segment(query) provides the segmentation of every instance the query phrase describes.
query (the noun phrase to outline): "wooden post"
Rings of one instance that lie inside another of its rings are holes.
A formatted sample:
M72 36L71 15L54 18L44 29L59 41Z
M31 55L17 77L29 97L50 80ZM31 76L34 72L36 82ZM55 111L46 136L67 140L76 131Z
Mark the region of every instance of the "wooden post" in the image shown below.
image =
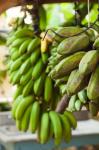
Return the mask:
M8 9L9 8L16 6L18 6L22 5L24 0L0 0L0 14L4 11ZM69 2L73 2L78 0L38 0L39 2L39 4L45 4L52 3L56 3ZM33 3L34 0L27 0L28 3ZM98 0L90 0L90 2L94 2L92 3L97 2L98 2ZM87 2L87 0L79 0L77 1L83 2Z

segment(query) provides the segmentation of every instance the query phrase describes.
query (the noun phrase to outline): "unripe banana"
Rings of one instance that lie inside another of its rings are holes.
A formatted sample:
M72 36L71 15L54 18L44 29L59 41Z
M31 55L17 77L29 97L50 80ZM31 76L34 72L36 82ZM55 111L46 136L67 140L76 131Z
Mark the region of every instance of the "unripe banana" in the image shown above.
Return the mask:
M29 107L27 108L21 121L21 130L23 131L27 131L29 127L30 115L31 115L32 105L29 105L31 106L27 106Z
M40 49L39 48L37 49L32 53L30 58L31 62L32 65L33 63L33 65L38 61L40 54Z
M53 93L53 86L52 79L51 78L47 76L45 80L44 93L44 99L47 103L48 102L51 100Z
M63 134L64 139L68 144L70 142L71 138L71 127L69 122L68 121L67 117L63 114L61 116L60 114L61 123L62 121Z
M22 55L21 58L22 59L22 63L27 59L31 56L30 55L26 53Z
M13 61L19 58L20 56L19 51L16 51L11 54L11 58Z
M42 60L45 65L48 61L49 56L48 53L42 53Z
M12 83L14 85L20 82L21 74L20 75L20 70L16 71L16 72L13 78Z
M15 42L16 38L14 35L12 36L7 39L7 44L6 42L7 46L8 46L12 44L14 40Z
M34 51L35 49L36 51L36 49L40 44L40 38L37 37L31 41L28 46L27 51L30 53Z
M75 73L74 77L72 79L70 83L68 79L67 86L67 92L69 95L73 95L80 91L84 88L85 88L88 83L89 77L87 76L85 76L79 72L79 71L78 69Z
M75 111L75 104L77 97L77 95L73 95L73 97L72 95L69 101L68 108L69 111Z
M16 115L15 117L16 111L19 105L23 99L22 95L21 95L17 97L16 101L14 101L11 113L12 113L12 117L15 119L16 119Z
M98 105L93 102L90 102L89 105L89 110L92 116L97 116L97 115L99 111L99 105L97 106Z
M77 121L75 117L72 112L68 111L65 111L64 114L68 119L71 125L72 128L73 126L73 129L76 129L77 125Z
M59 64L58 64L53 68L55 69L51 69L53 70L50 72L51 77L55 79L57 79L65 76L73 70L78 67L80 61L85 54L85 52L78 52L74 54L65 58L61 61L60 60Z
M21 75L28 71L28 69L29 69L31 65L30 58L29 58L26 60L25 61L21 66L20 69L20 73Z
M82 106L82 104L80 100L78 98L75 103L75 109L78 111L80 111Z
M26 86L25 84L25 86L22 93L24 97L27 96L32 93L33 85L34 85L34 81L30 80L27 84Z
M12 47L16 47L17 45L17 47L21 45L26 39L27 38L18 38L15 40L14 41L12 44Z
M67 93L67 85L65 84L61 84L59 87L59 88L61 95L65 95L63 94Z
M21 131L21 120L16 120L16 126L19 131Z
M22 28L17 30L15 33L15 37L17 38L26 37L33 37L33 31L29 29L26 27L25 26L22 30Z
M19 85L18 85L16 90L13 96L13 98L15 101L17 97L22 94L23 86Z
M32 81L32 72L33 68L30 68L28 72L25 73L27 74L22 75L21 79L20 80L20 84L22 85L26 85L31 79Z
M61 84L66 83L68 81L69 75L68 75L64 77L56 80L55 83L56 87L57 86Z
M83 29L78 27L79 26L71 26L69 27L63 27L59 28L56 32L61 35L69 37L67 36L73 36L83 31ZM55 41L60 42L61 42L63 38L62 38L55 34L55 38L54 36ZM65 37L64 38L65 40Z
M24 54L27 50L27 48L32 39L29 39L28 37L28 39L24 41L21 45L19 49L19 54Z
M98 50L99 48L99 36L95 41L93 45L94 48Z
M18 52L18 47L12 47L10 48L9 46L9 51L11 55L15 52Z
M99 61L99 55L98 51L94 50L90 50L92 51L88 51L83 57L80 62L79 67L79 72L85 75L89 74L90 73L95 70L96 67Z
M92 74L90 79L89 82L87 89L87 95L90 100L93 100L98 98L99 96L99 89L98 91L99 87L99 65Z
M13 81L14 76L15 76L18 71L17 70L12 72L11 72L9 76L9 82L12 83Z
M32 133L34 133L39 125L40 113L40 105L38 101L35 101L33 104L30 118L29 129Z
M43 144L47 142L48 141L49 133L50 121L48 112L46 112L42 114L41 119L40 132L40 143Z
M85 89L79 92L78 93L78 97L80 101L84 104L86 103L88 99L87 96L87 91Z
M45 73L43 73L34 83L34 88L33 86L34 93L35 95L40 96L42 93L44 89L44 83L45 77Z
M41 58L40 58L38 62L36 64L33 69L32 76L33 80L36 80L41 74L43 70L45 65L44 64Z
M15 71L16 70L20 67L22 63L22 59L20 58L18 58L18 59L14 61L10 67L11 68L11 72Z
M19 105L18 105L15 116L16 116L16 119L21 120L23 115L24 115L24 113L28 107L28 106L32 104L34 100L34 96L28 96L24 98L23 98Z
M62 55L66 54L67 55L75 53L75 52L83 50L88 47L89 43L89 37L84 33L82 34L81 35L68 38L64 39L59 45L57 49L57 52Z
M50 110L49 115L50 119L53 127L53 129L55 140L55 144L58 145L59 145L62 139L62 127L60 117L59 117L57 112L51 111Z

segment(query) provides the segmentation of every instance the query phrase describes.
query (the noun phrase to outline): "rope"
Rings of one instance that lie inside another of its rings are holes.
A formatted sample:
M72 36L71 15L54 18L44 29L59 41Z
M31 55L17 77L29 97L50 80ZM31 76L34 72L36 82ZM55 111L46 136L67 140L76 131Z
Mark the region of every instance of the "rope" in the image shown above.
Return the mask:
M88 8L88 27L90 27L90 0L87 0Z

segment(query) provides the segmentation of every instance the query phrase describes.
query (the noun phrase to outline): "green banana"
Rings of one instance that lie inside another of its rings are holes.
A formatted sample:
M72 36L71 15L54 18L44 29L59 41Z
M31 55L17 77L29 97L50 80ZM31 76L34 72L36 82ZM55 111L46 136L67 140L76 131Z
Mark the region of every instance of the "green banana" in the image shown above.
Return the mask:
M42 114L41 119L40 132L40 143L43 144L47 142L48 141L49 133L50 121L48 112L46 112Z
M52 80L48 75L45 80L44 93L44 99L47 103L48 102L51 100L53 93L53 85Z
M20 69L20 73L21 75L28 71L28 69L29 69L31 65L30 58L29 58L25 60L25 63L24 61L20 68L19 71Z
M45 73L43 73L36 81L35 79L33 90L34 90L34 94L38 96L40 96L42 93L44 89L44 83L45 77Z
M35 132L39 124L40 114L40 105L38 101L35 101L33 104L30 118L29 127L29 132L30 130L33 134Z
M12 42L12 47L20 46L26 39L27 38L16 38L18 39L14 40L13 44Z
M90 100L93 100L98 98L99 96L99 89L98 91L99 87L99 65L92 74L90 79L89 82L87 89L87 95Z
M89 110L92 116L97 116L97 115L99 111L99 105L97 106L98 105L93 102L90 102L89 105Z
M85 52L78 52L70 56L65 58L61 61L60 60L59 64L54 67L55 68L51 70L53 71L50 72L51 77L55 79L57 79L65 76L73 70L78 67L80 61L85 54Z
M65 111L64 114L66 116L70 123L72 128L75 129L76 129L77 125L77 121L75 117L72 112L68 111Z
M70 74L67 82L67 86L71 83L77 71L77 69L73 70Z
M16 120L16 126L19 131L21 131L21 120Z
M15 101L17 97L22 94L23 86L19 85L18 85L16 90L14 94L13 93L13 98Z
M18 47L12 47L10 48L9 46L9 51L11 55L15 52L18 52Z
M53 129L55 140L55 144L58 145L59 145L62 139L62 126L60 118L57 112L53 111L50 111L49 114L49 118L50 116L51 123L53 127Z
M9 82L12 83L13 83L13 79L18 71L17 70L12 72L11 73L9 77Z
M37 62L40 56L40 49L39 48L37 49L32 53L30 57L31 63L33 65Z
M27 50L27 48L32 39L29 39L29 38L23 42L19 48L19 54L24 54Z
M41 74L43 70L45 65L44 64L41 58L40 58L38 62L36 64L33 69L32 76L33 80L36 80Z
M89 43L89 37L84 33L85 34L81 34L81 35L68 38L64 39L59 45L57 49L57 52L62 55L66 54L67 55L75 53L75 52L83 50L88 47Z
M83 32L83 29L79 27L75 26L77 27L69 26L71 27L63 27L59 28L56 32L61 35L64 36L64 38L59 37L59 35L58 37L55 33L55 38L54 36L55 41L61 42L63 40L63 38L64 40L66 35L68 37L73 36L81 32L82 30Z
M80 62L79 67L79 72L86 75L90 73L95 70L96 67L99 61L99 55L98 51L94 50L90 50L92 51L88 51L83 57Z
M21 121L21 130L23 131L27 131L29 127L30 116L32 108L32 105L30 105L26 110L23 117Z
M11 58L13 61L19 58L20 56L19 51L16 51L11 54Z
M61 84L59 87L61 95L65 95L63 94L67 93L67 88L66 84Z
M17 71L16 71L12 81L13 86L14 85L20 82L21 74L20 75L20 70L19 70Z
M82 106L82 104L80 100L78 98L75 103L75 109L78 111L80 111Z
M16 111L19 105L23 99L23 96L21 95L17 97L16 101L14 101L11 113L13 118L16 119Z
M64 139L68 144L70 142L71 138L71 127L69 122L68 121L67 117L63 114L61 116L60 114L61 124L62 122L63 134Z
M24 97L30 95L28 94L32 93L33 85L34 85L34 81L30 80L27 84L26 86L25 84L25 86L22 93Z
M23 98L19 105L18 106L16 110L15 116L17 117L15 118L19 120L22 119L22 117L24 114L24 113L28 107L28 106L32 104L34 100L34 96L28 96L24 98Z
M14 35L10 37L7 39L6 45L8 46L12 44L14 40L15 42L16 38Z
M73 97L72 95L69 101L68 108L69 111L75 111L75 104L77 97L77 95L73 95Z
M86 103L88 99L87 96L87 91L85 89L79 92L78 93L78 97L80 101L84 104Z
M78 70L75 72L74 78L71 79L71 82L69 82L69 79L67 83L67 92L69 95L72 95L75 94L81 90L86 87L87 84L88 84L88 76L85 77L83 74L79 73L79 70ZM71 76L71 75L70 76ZM70 77L71 78L71 77Z
M40 44L40 38L36 37L35 39L31 40L31 42L29 44L27 49L28 53L30 53L34 51L35 49L36 51L36 49Z
M55 80L55 85L58 86L61 84L66 83L68 81L69 75L65 76L65 77Z
M22 75L21 79L20 80L20 84L22 85L26 85L29 81L30 79L31 81L32 76L32 72L33 68L30 68L28 72L25 73L27 74Z
M17 38L26 37L33 37L34 35L33 36L33 31L29 29L26 27L25 26L22 30L22 28L17 30L15 33L15 37Z
M12 72L16 70L19 69L20 65L21 67L22 61L21 57L19 58L13 62L11 66L10 65L11 71Z
M49 56L48 53L43 53L41 54L43 63L46 64L48 61Z
M99 36L95 41L93 45L94 48L98 50L99 50Z

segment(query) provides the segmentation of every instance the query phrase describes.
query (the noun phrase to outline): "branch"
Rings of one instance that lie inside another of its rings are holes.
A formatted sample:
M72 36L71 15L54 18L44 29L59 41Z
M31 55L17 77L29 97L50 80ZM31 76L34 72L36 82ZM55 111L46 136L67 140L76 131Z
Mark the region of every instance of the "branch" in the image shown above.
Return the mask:
M0 14L6 10L12 7L18 6L22 6L20 5L24 4L24 0L5 0L0 0ZM74 2L74 0L36 0L38 1L39 1L39 4L43 4L52 3L56 3L69 2ZM26 1L27 1L28 5L30 2L30 4L34 2L35 0L25 0ZM80 2L87 2L87 0L80 0ZM97 0L90 0L90 2L97 2Z

